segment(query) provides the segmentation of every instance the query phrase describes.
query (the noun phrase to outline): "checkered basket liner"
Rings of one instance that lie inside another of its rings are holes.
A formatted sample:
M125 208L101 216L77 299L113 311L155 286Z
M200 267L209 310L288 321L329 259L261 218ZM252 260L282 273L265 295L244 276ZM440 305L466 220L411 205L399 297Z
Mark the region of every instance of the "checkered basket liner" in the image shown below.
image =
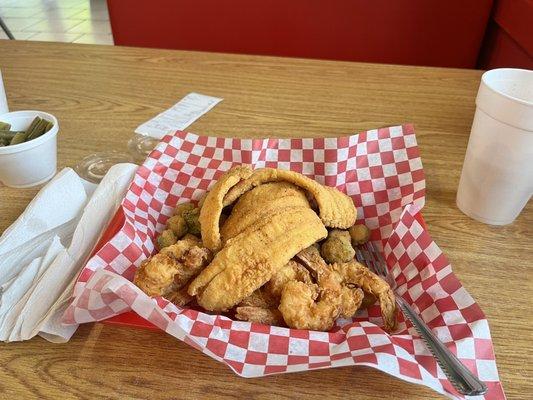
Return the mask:
M399 329L392 335L382 330L379 305L360 312L353 320L339 320L331 332L299 330L231 320L227 317L178 307L163 298L150 298L131 283L137 266L154 251L154 237L162 230L176 203L198 199L222 173L237 164L249 164L255 168L272 167L297 171L329 186L334 186L351 196L358 209L358 219L372 229L372 242L382 250L398 285L397 292L407 300L438 336L489 388L488 393L478 398L491 399L506 398L499 380L488 323L483 313L455 276L448 261L415 216L424 205L425 179L413 127L406 125L368 131L347 137L302 139L237 139L200 136L180 131L165 137L138 170L122 204L125 220L122 229L90 259L80 275L75 287L73 300L63 317L64 323L73 324L98 321L132 310L163 330L226 365L242 377L257 377L271 374L354 365L370 366L407 381L427 386L451 398L463 398L454 389L409 322L400 317ZM364 252L369 264L376 257L366 248Z

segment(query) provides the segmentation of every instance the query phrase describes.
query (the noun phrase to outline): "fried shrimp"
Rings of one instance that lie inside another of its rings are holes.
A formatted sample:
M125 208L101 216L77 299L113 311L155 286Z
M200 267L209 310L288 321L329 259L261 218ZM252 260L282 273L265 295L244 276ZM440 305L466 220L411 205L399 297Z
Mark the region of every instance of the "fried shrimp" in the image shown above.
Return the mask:
M146 293L150 296L163 296L177 305L182 306L191 301L192 297L187 294L187 285L190 280L199 274L212 259L212 254L208 249L201 247L201 242L195 237L191 235L186 235L183 239L161 250L161 252L148 259L143 262L137 271L134 278L134 283Z
M340 276L332 269L327 266L313 245L299 252L296 258L314 261L306 264L313 272L316 278L317 284L294 281L287 282L283 287L279 308L284 319L289 327L300 329L320 330L322 331L331 329L336 319L343 313L344 299Z
M364 265L355 261L352 261L347 263L333 264L332 268L342 276L344 281L350 283L354 284L360 287L366 292L378 298L380 303L381 312L384 322L384 329L391 332L396 326L396 307L394 294L388 283L383 279L371 271Z
M291 281L298 281L310 284L312 281L311 276L308 270L300 264L292 260L274 274L270 280L265 284L264 288L269 297L278 301L280 301L283 288L285 284Z
M170 293L166 296L165 297L170 301L176 305L182 307L186 305L192 301L194 296L190 296L187 292L187 287L183 287L183 288L177 290Z
M306 265L314 274L318 281L323 280L326 275L330 281L330 287L336 284L335 289L339 291L339 295L341 300L341 308L339 316L345 318L349 318L353 317L361 305L364 297L364 292L359 288L348 285L340 274L329 266L324 260L315 246L311 246L298 253L296 257ZM335 284L331 283L334 279Z
M339 290L333 290L326 285L316 284L308 284L303 282L293 281L289 281L283 288L280 304L278 308L288 326L297 329L304 329L324 331L331 329L341 310L341 298L339 295Z
M180 267L179 265L173 257L167 254L161 253L155 255L151 258L143 261L136 273L134 279L134 283L149 296L164 296L171 292L173 288L174 276L178 271Z

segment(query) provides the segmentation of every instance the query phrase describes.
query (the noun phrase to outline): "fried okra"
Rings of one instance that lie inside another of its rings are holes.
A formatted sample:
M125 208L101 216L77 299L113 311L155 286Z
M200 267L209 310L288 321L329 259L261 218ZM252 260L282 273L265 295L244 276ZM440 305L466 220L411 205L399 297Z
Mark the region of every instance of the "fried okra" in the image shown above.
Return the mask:
M178 241L177 240L176 236L172 230L168 229L165 229L157 238L157 248L160 250L164 248L172 245L176 243Z
M354 246L359 245L366 243L369 239L370 235L370 231L366 226L362 224L357 224L359 225L354 225L350 227L348 231L350 235L352 243Z
M355 255L355 251L351 245L350 234L346 231L334 229L329 232L328 236L321 246L321 256L330 264L347 262L353 259Z

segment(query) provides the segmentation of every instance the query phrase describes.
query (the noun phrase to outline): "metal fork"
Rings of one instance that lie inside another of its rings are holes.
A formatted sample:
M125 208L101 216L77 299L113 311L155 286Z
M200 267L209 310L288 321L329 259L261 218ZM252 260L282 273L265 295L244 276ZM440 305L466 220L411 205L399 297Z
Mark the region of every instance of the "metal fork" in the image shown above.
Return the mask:
M404 315L412 324L452 384L458 392L464 395L480 395L486 393L488 387L469 371L461 362L442 342L431 330L422 319L401 296L396 293L396 283L390 274L386 263L381 254L370 241L368 245L377 258L377 262L369 263L373 268L375 272L387 281L395 293L396 304L402 311ZM363 255L358 248L355 253L358 261L365 262Z

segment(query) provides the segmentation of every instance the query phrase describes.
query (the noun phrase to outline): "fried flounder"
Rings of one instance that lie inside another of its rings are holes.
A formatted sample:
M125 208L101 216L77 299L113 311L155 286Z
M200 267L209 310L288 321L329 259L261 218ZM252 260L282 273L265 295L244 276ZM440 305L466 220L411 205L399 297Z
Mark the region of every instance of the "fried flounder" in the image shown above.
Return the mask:
M239 166L231 169L220 178L206 196L204 200L200 211L199 220L201 227L201 233L202 241L205 247L213 251L218 251L222 245L219 229L219 224L223 206L223 200L228 191L239 182L252 175L252 171L249 167L243 166Z
M253 188L269 182L288 182L300 187L310 193L315 199L318 205L320 217L326 227L346 229L352 226L356 220L356 209L350 197L335 188L325 186L297 172L278 169L265 168L255 170L250 177L241 181L232 187L227 193L223 201L223 207L233 203L242 195Z
M283 209L287 211L295 207L302 207L309 208L309 203L303 191L296 186L285 182L278 182L262 185L247 192L239 198L230 215L221 228L221 234L223 242L236 236L248 228L256 224L278 210Z
M274 273L288 263L293 256L303 249L327 236L327 231L321 221L312 209L304 207L294 208L289 212L282 208L230 239L209 265L190 283L188 291L190 295L196 295L198 304L208 310L215 311L224 311L229 309L270 280Z

